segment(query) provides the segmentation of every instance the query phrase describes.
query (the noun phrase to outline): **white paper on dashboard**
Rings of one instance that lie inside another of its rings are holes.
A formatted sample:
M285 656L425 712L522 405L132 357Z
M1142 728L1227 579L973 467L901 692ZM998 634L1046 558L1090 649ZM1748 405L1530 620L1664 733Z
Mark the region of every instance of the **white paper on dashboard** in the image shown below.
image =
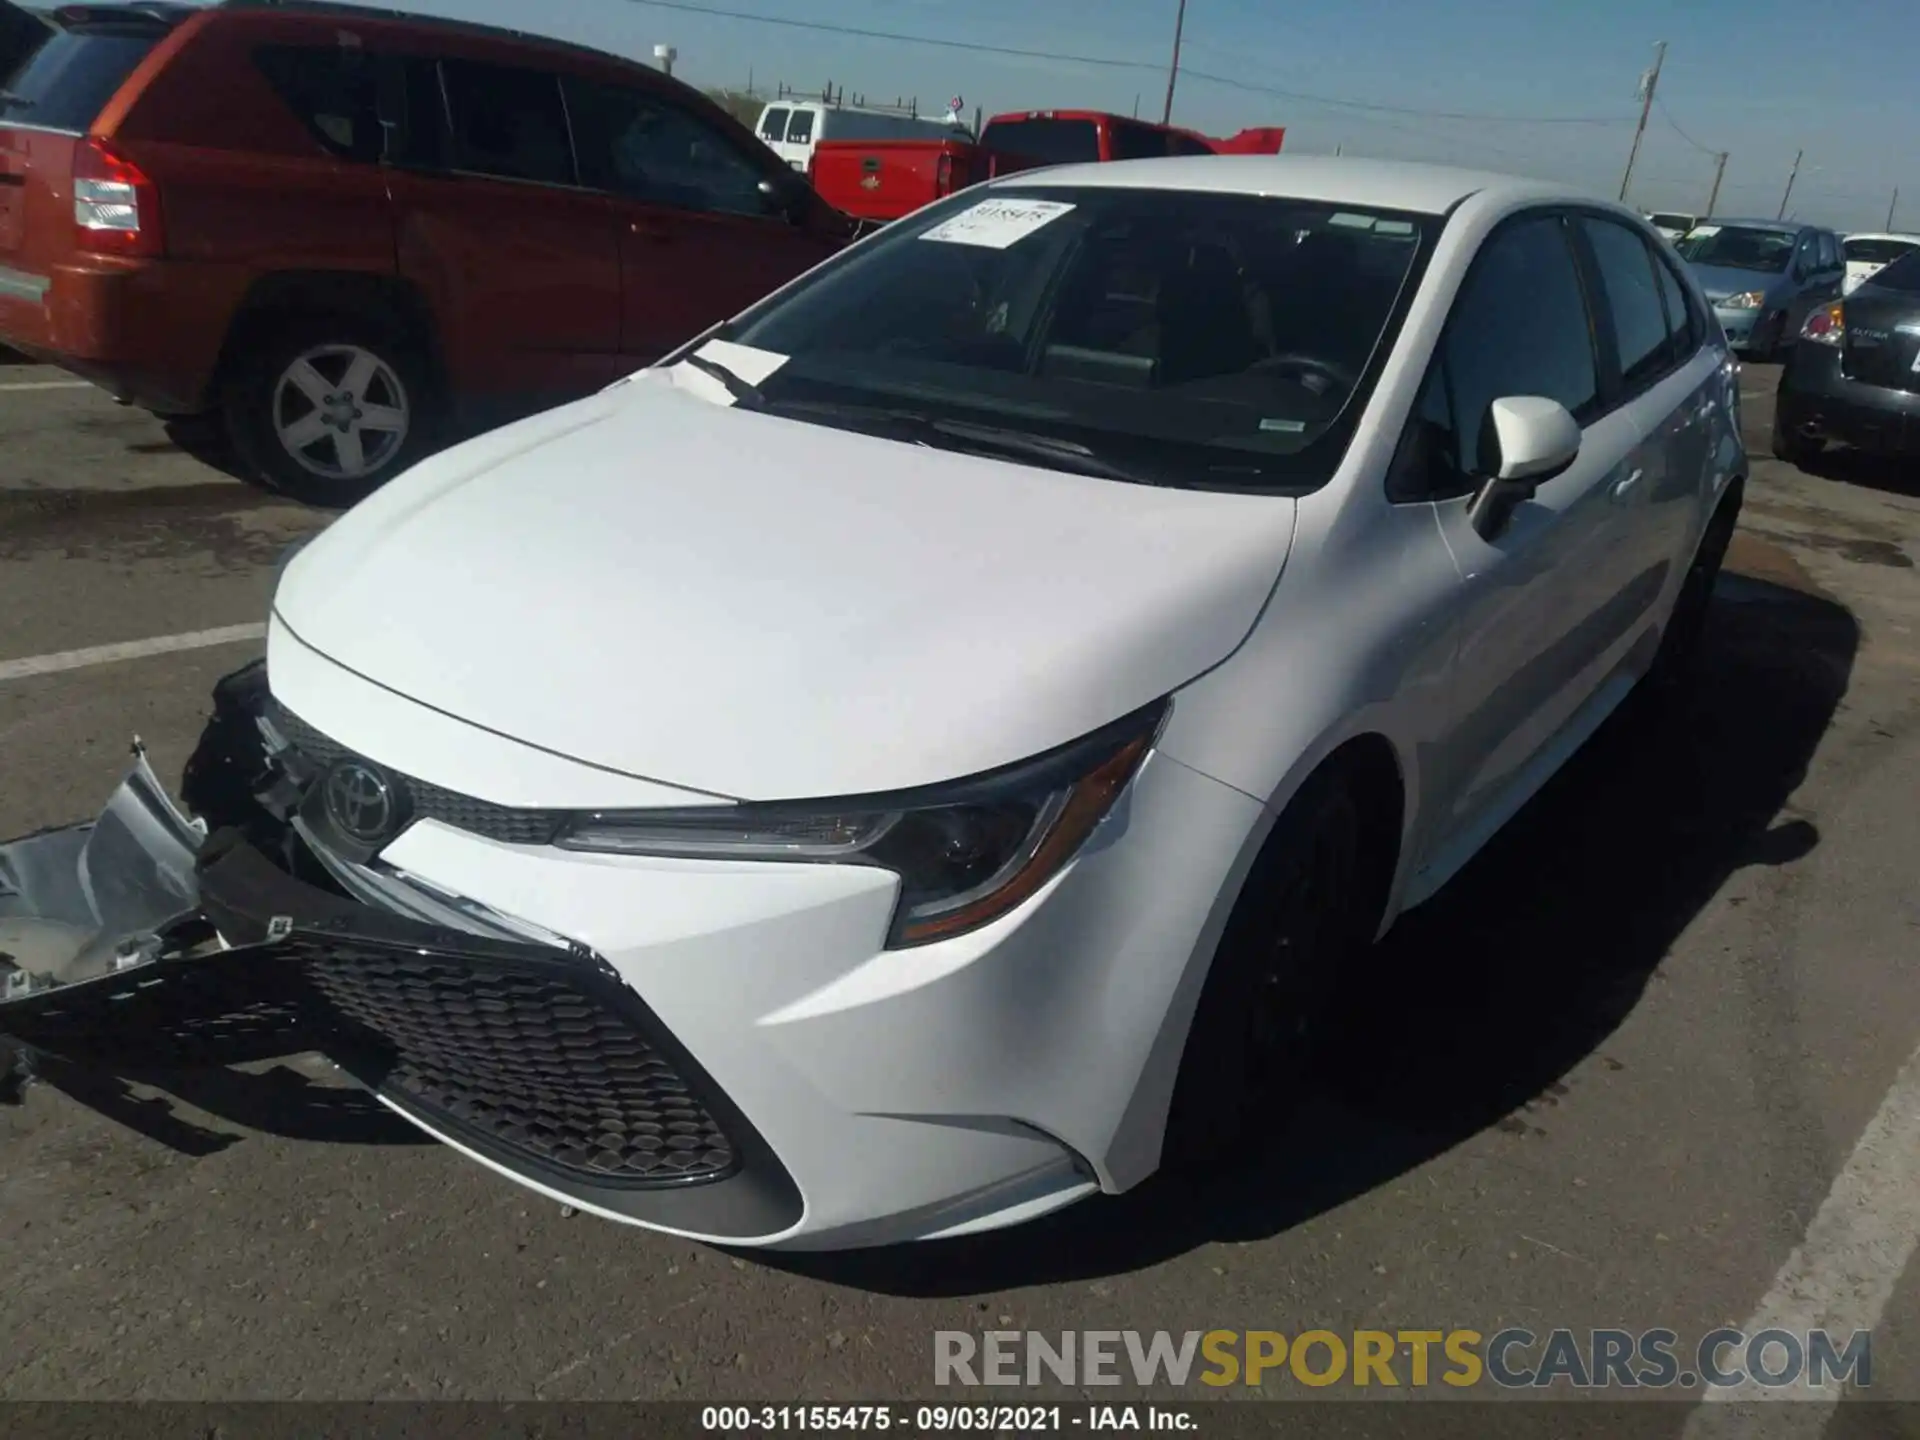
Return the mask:
M1005 249L1057 220L1075 208L1072 203L1038 200L1010 199L985 200L922 234L920 240L969 245L994 249Z

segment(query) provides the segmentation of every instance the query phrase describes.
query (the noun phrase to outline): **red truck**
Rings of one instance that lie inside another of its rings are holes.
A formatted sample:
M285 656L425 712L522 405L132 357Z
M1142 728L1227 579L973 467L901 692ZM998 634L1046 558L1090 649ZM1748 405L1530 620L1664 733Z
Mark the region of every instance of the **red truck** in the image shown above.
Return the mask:
M1251 128L1224 139L1102 112L1054 110L1003 114L988 120L976 142L955 140L827 141L816 145L808 174L820 196L843 212L864 220L886 222L902 217L939 198L994 176L1050 165L1213 154L1273 154L1281 151L1284 127Z

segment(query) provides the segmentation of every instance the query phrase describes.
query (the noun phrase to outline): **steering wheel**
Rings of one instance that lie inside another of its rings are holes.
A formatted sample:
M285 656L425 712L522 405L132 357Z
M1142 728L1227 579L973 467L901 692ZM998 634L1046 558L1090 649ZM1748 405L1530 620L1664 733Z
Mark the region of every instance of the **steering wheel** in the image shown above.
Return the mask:
M1288 352L1264 358L1253 367L1256 371L1276 371L1284 373L1304 373L1321 375L1349 391L1357 387L1359 377L1345 367L1316 356L1295 352Z

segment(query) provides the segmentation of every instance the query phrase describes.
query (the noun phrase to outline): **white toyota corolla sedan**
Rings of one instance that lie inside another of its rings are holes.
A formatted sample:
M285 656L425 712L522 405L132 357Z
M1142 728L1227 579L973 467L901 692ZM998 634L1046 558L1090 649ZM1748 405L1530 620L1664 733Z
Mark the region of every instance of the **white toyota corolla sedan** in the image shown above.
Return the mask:
M966 191L887 228L626 382L434 456L338 520L283 567L264 661L225 680L178 811L140 758L99 822L0 847L1 1026L48 1048L135 1022L117 998L222 965L243 990L286 986L326 1017L329 1054L419 1127L535 1190L606 1217L721 1243L822 1249L954 1235L1010 1225L1225 1149L1305 1057L1328 980L1468 861L1637 686L1683 674L1743 493L1736 370L1712 312L1667 243L1628 209L1529 181L1408 165L1291 157L1213 157L1052 168Z

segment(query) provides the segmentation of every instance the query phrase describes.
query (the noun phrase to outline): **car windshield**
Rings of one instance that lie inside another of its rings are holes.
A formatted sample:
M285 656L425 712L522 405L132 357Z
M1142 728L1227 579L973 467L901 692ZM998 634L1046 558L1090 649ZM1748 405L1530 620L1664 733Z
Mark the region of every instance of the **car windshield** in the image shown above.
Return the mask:
M923 443L970 446L924 428L925 421L1016 430L1034 463L1050 463L1034 442L1090 458L1115 478L1223 488L1311 488L1330 477L1352 435L1376 359L1390 344L1441 219L1268 197L1097 187L1025 187L955 197L898 223L790 292L762 303L719 332L718 337L782 357L759 397L771 406L799 404L802 417L856 425L859 412L911 412ZM1058 468L1093 469L1068 457Z
M1846 261L1886 264L1898 259L1916 248L1920 242L1905 239L1860 237L1844 241L1844 253Z
M1797 238L1793 232L1755 227L1728 226L1696 229L1679 243L1683 259L1700 266L1733 268L1772 273L1785 272L1794 251Z

